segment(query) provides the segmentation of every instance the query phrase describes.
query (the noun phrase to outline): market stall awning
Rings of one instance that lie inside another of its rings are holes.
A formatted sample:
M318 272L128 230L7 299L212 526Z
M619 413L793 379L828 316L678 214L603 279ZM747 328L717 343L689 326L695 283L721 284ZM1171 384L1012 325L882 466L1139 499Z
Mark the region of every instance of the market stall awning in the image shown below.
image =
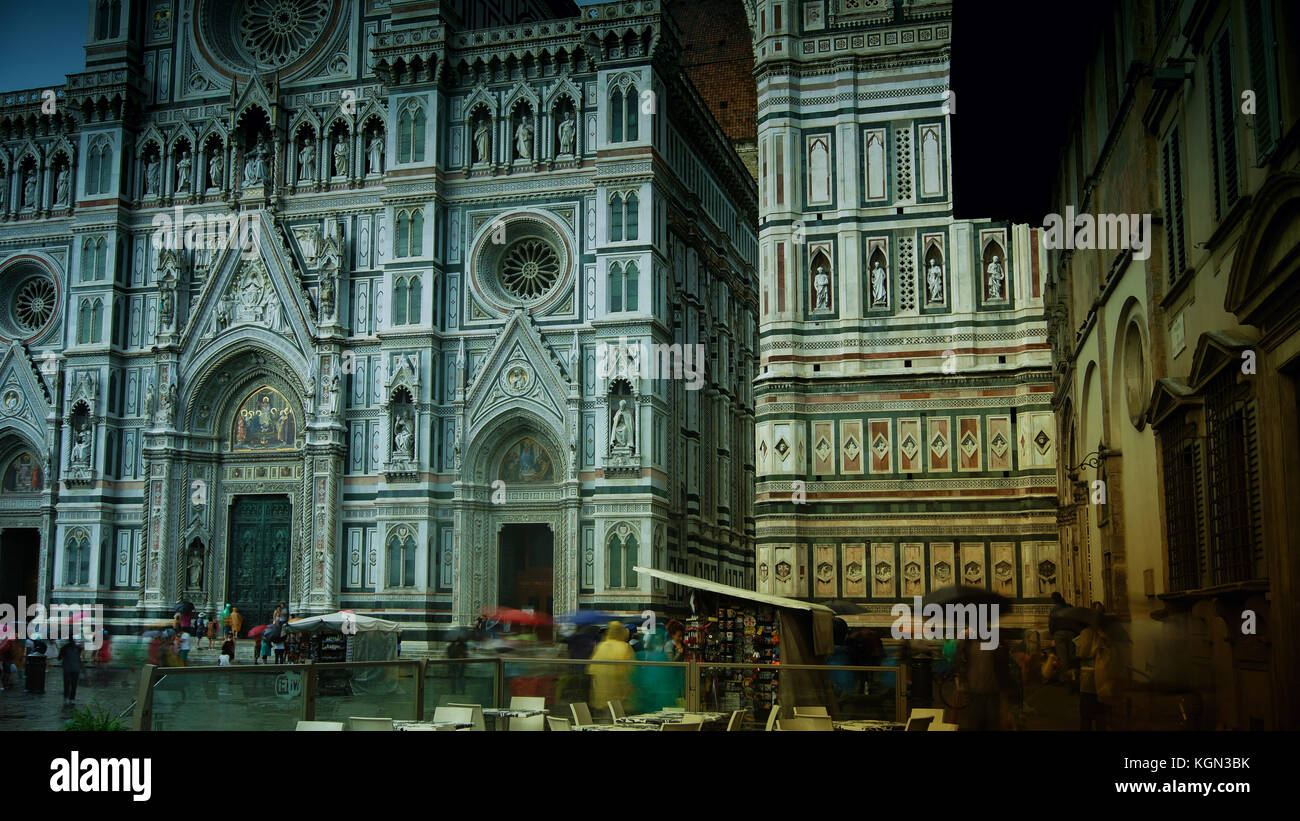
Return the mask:
M684 574L636 566L633 572L644 573L667 582L704 590L735 598L750 600L770 606L825 613L834 616L834 611L825 605L761 593L751 590L736 587Z
M403 627L399 623L348 611L340 611L333 613L296 619L287 623L284 628L291 632L310 632L327 631L342 632L345 624L348 628L347 632L370 632L400 632Z
M834 611L825 605L762 593L684 574L636 566L634 572L643 573L667 582L710 592L735 599L746 600L782 609L804 611L810 613L812 632L812 653L825 656L833 650L832 620L835 616Z

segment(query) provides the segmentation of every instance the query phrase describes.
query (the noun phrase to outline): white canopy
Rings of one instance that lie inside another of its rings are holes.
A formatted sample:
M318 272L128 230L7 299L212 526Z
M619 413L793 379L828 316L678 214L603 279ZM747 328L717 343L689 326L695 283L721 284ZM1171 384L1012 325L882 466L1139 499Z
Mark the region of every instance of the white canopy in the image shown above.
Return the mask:
M740 599L753 601L771 606L787 608L834 615L834 611L825 605L762 593L688 575L651 568L636 566L634 572L647 574L667 582L712 592Z
M344 632L345 623L350 633L355 626L355 632L401 632L402 626L398 623L348 611L339 611L334 613L304 618L288 622L284 628L291 632L321 632L325 631Z

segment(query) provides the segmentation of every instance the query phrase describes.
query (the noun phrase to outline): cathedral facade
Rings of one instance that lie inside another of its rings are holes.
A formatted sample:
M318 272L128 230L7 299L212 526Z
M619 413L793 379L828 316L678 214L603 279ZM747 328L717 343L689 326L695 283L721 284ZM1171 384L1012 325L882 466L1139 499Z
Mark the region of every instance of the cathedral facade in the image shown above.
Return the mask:
M756 379L757 589L781 595L858 601L863 624L890 625L892 605L952 584L989 588L1018 603L1003 625L1015 628L1043 622L1050 594L1062 588L1072 557L1059 554L1055 491L1056 435L1043 298L1046 256L1039 229L986 220L954 218L950 139L955 105L949 88L952 3L945 0L761 0L747 4L756 64L760 215L760 363Z
M61 86L0 96L0 282L4 282L0 379L0 576L4 600L99 603L122 631L168 614L178 599L212 612L231 602L258 624L282 601L298 614L348 607L405 621L414 643L499 605L565 613L581 606L636 613L679 607L673 592L633 567L681 570L743 586L754 585L752 390L757 343L758 200L753 180L680 65L681 34L659 0L576 7L566 2L495 2L117 0L92 2L86 69Z

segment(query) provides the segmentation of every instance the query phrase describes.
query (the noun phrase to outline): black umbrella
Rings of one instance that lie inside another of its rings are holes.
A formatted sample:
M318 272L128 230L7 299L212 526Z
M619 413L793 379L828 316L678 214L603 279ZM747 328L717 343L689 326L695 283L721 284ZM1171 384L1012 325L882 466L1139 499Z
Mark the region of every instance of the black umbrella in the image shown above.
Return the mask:
M859 603L846 599L840 598L820 601L819 603L823 604L831 609L837 615L856 615L870 613L869 609L865 606Z
M1012 604L1009 599L986 588L958 585L953 585L932 591L923 598L923 605L935 604L943 607L950 604L964 605L968 604L983 605L996 605L1002 614L1010 611Z
M1100 613L1092 608L1078 607L1067 607L1053 612L1050 617L1055 629L1068 631L1077 633L1088 627L1095 625Z
M176 603L173 607L174 612L185 614L190 614L196 611L196 607L191 601L183 600Z

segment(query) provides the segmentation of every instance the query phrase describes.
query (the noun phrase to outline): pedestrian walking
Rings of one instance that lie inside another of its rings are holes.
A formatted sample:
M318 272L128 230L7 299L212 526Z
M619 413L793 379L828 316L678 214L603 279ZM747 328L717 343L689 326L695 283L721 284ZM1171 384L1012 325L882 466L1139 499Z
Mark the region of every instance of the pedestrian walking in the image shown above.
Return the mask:
M1003 708L1003 695L1012 687L1009 651L1006 644L1000 643L993 649L982 648L980 639L963 639L958 645L955 662L959 675L959 681L968 699L962 730L1002 730Z
M25 687L28 692L43 694L45 690L46 660L47 645L37 630L30 634L31 638L27 639L25 643L26 654L25 669Z
M81 647L74 639L66 642L59 652L59 656L63 672L63 696L65 705L71 705L75 703L77 687L81 671Z
M182 665L187 665L188 661L188 656L191 649L191 637L189 632L183 631L178 635L179 656Z
M206 626L207 649L212 649L216 637L218 622L214 614L210 614Z
M272 641L264 636L263 637L260 650L260 657L263 664L270 664L271 662Z
M594 709L605 710L609 701L626 702L630 692L630 666L614 664L592 664L587 666L587 672L591 678L590 698L589 703ZM602 660L635 661L635 654L628 641L628 631L619 620L609 622L605 637L595 648L591 657L593 661Z
M237 607L231 607L230 624L233 637L238 638L242 629L243 621L243 615L239 612Z
M273 647L275 655L275 664L281 664L285 663L285 654L286 650L285 635L282 629L276 636L274 640Z

